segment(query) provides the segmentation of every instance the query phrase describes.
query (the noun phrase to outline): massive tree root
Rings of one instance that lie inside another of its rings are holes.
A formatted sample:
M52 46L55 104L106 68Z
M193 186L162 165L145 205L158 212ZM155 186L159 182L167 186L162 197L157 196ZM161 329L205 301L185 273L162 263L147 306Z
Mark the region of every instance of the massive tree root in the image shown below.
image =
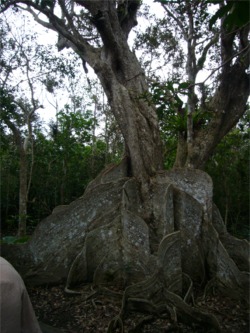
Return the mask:
M174 260L176 264L180 258L180 232L175 232L165 237L160 244L158 254L158 270L153 276L139 283L129 286L125 289L122 301L121 311L110 323L108 329L108 333L117 332L117 327L124 333L123 324L123 319L129 311L134 311L159 316L166 314L173 323L182 322L188 324L198 324L207 329L206 331L221 332L219 324L215 316L211 314L205 313L197 308L188 304L189 299L194 301L192 291L193 283L189 276L185 274L179 276L166 269L168 262ZM141 326L150 320L154 320L152 316L146 316L134 329L134 333L143 327ZM184 278L189 281L187 288L180 288ZM178 292L185 296L178 295Z
M202 311L196 306L192 290L193 284L209 292L210 288L247 304L249 300L249 245L247 241L238 239L228 234L218 210L212 201L213 186L210 177L202 171L183 169L160 172L142 187L134 178L127 177L126 163L123 161L119 166L110 168L103 172L95 181L91 183L83 196L68 206L59 207L54 210L53 214L39 224L30 242L20 247L3 248L3 256L10 260L23 275L26 282L34 284L66 282L66 290L70 291L79 283L91 283L108 286L116 284L125 288L120 315L110 322L109 332L115 331L118 325L122 330L124 317L128 311L146 312L150 314L140 322L138 327L156 316L167 314L173 323L180 321L199 324L218 332L221 330L215 317Z

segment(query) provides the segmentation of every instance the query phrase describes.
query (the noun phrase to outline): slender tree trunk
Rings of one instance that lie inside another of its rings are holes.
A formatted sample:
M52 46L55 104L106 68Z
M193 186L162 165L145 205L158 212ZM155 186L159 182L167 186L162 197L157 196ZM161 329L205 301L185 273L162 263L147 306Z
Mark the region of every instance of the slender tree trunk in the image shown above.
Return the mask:
M9 166L7 170L6 169L7 174L6 185L6 204L4 220L6 221L9 213L9 208L10 186L10 173Z
M28 181L27 158L27 148L28 138L26 138L23 143L20 130L9 119L5 119L7 124L12 131L14 136L16 146L18 150L19 154L19 210L18 227L18 231L17 233L18 237L22 237L26 235L26 228L27 208L28 188L27 179Z
M193 149L194 141L194 135L193 116L196 109L197 97L195 93L194 85L196 80L197 74L196 57L195 53L196 47L196 39L194 30L194 26L192 9L189 3L187 3L188 25L188 33L186 37L187 47L188 51L187 52L187 58L186 69L188 80L190 86L188 90L187 111L187 156L191 154ZM193 167L193 164L188 163L187 167Z
M26 230L27 210L27 158L25 150L21 147L20 150L20 159L19 180L19 211L18 232L18 237L22 237L26 235Z
M176 156L174 164L174 168L181 168L185 165L187 157L188 152L187 145L186 134L184 131L183 133L179 133L178 138L177 149Z

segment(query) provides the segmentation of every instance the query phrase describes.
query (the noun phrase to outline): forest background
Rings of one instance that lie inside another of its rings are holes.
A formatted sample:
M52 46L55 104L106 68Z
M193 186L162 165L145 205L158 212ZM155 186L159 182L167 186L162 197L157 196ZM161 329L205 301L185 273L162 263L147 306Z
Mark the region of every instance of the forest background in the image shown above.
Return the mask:
M75 54L67 49L60 51L60 39L55 46L56 35L44 30L42 34L52 39L51 43L45 42L41 36L41 26L34 31L27 15L12 10L0 16L1 53L0 57L1 69L0 79L1 129L1 215L3 240L7 242L16 242L26 240L25 235L30 235L37 224L52 212L57 205L66 205L82 195L88 183L108 164L118 162L122 157L124 146L122 136L111 113L102 89L94 76L88 73L89 69ZM185 65L187 54L185 40L181 38L177 25L166 24L163 11L158 18L146 4L142 9L139 23L131 40L131 48L139 57L151 86L151 96L141 96L156 104L161 127L161 133L164 143L165 169L173 167L177 149L178 133L185 130L186 118L176 113L176 106L184 106L187 98L187 78ZM218 146L204 168L214 181L214 201L218 207L230 232L242 238L249 238L249 111L246 111L243 117ZM216 48L210 50L201 76L197 76L197 82L205 83L197 86L197 96L209 98L216 84L216 74L219 70L217 61ZM57 115L46 124L39 116L46 112L52 112ZM198 124L205 115L200 115L198 108L194 119ZM27 224L27 230L19 230L20 222ZM204 27L200 23L200 35L205 34ZM14 24L15 20L23 23Z

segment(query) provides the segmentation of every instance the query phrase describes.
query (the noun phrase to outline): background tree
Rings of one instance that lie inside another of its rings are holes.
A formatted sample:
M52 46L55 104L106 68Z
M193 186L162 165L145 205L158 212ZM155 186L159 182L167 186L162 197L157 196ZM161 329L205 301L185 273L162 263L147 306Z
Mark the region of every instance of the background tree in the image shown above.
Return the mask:
M56 109L56 119L51 121L48 132L43 125L36 123L32 137L32 156L30 152L30 145L27 145L28 152L27 157L27 171L32 163L32 181L24 182L29 189L30 198L26 204L28 229L29 235L40 220L50 214L55 206L68 204L73 200L82 195L87 185L100 171L107 164L117 160L116 149L110 150L110 131L108 122L105 131L106 140L104 140L98 124L101 120L100 115L100 109L107 108L105 100L101 103L96 97L93 102L93 95L97 90L97 84L81 80L81 74L69 67L70 74L66 78L66 82L62 83L62 79L55 75L49 75L49 63L56 66L60 64L52 54L43 47L39 47L41 54L41 60L45 61L48 71L36 75L52 97L49 101L49 105ZM16 221L18 217L18 206L15 202L16 194L18 187L17 171L19 167L15 169L13 161L16 150L12 143L4 145L2 152L2 184L1 189L2 197L6 197L6 201L2 199L2 207L1 214L4 233L16 231ZM9 106L2 93L1 106L5 104L8 111L2 119L2 142L10 142L12 136L8 134L7 114L12 119L15 113L11 107L11 102L18 98L13 95L9 99ZM67 103L63 109L59 110L60 86L68 91L68 97L64 93L64 99ZM16 123L17 130L23 135L21 125ZM68 66L64 64L61 69L65 72ZM9 60L6 53L5 60ZM77 61L74 68L78 68ZM13 198L13 201L9 202L9 198ZM11 85L11 79L7 83ZM20 119L24 118L20 113ZM15 90L14 94L19 96ZM14 205L11 209L10 204ZM29 179L31 180L31 173Z
M30 206L29 199L29 192L31 187L33 175L33 170L36 158L34 152L34 140L35 136L33 127L38 125L38 121L37 112L43 108L42 104L47 99L46 92L52 94L56 89L59 90L64 84L65 75L69 81L74 76L73 67L70 63L76 59L58 57L53 54L53 50L51 46L44 46L38 43L39 34L27 30L27 18L24 17L25 24L18 28L15 24L14 18L10 15L9 19L4 15L1 19L1 53L0 57L1 65L1 113L2 129L7 137L8 130L12 132L15 144L19 153L19 188L14 190L19 191L19 211L13 214L19 221L18 236L23 237L26 233L26 223L28 214L26 205Z
M34 119L34 114L38 107L34 103L34 108L30 108L24 101L20 100L15 101L14 97L7 92L1 89L1 97L2 115L2 119L12 132L13 134L15 144L19 152L19 211L18 215L19 217L18 236L22 237L26 235L26 229L27 207L28 198L29 190L31 182L33 165L34 161L32 123ZM31 161L30 168L28 168L28 160L27 156L29 149L29 143L31 147ZM27 126L27 134L23 140L23 133L22 128L23 124ZM19 106L23 113L17 113L18 107Z
M247 112L237 125L222 141L218 146L206 167L207 172L212 176L214 184L214 200L220 210L227 228L234 234L242 238L249 238L249 225L248 221L249 211L249 156L249 112Z
M9 221L11 224L10 220L14 215L18 215L18 195L19 181L18 176L19 162L19 158L16 150L16 146L11 132L5 132L5 125L1 119L0 131L1 139L0 137L1 147L0 151L1 155L1 228L3 232L5 221ZM2 93L1 94L1 108L3 108L3 104Z

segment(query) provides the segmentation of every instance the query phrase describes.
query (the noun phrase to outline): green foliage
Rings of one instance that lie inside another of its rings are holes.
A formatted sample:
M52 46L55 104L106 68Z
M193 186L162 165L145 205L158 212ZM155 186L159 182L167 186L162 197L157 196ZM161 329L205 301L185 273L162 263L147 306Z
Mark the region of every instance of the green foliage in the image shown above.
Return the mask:
M14 103L14 98L12 94L4 88L5 87L0 86L0 96L1 114L1 119L3 116L4 111L12 112L13 114L14 110L15 112L16 106Z
M186 113L183 107L183 102L179 96L181 94L186 95L187 93L186 88L189 84L186 82L182 83L178 83L171 81L169 81L164 84L162 83L154 82L151 86L151 93L147 93L141 96L149 103L156 106L158 117L160 121L161 130L165 132L173 134L186 129L185 113Z
M249 23L249 16L250 6L249 1L241 0L243 1L234 0L230 0L224 5L220 7L210 20L209 24L209 28L212 29L213 26L218 19L224 18L223 24L225 28L226 28L230 31L231 31L236 28L240 28L244 26ZM208 5L209 4L224 4L224 1L220 0L207 0Z
M11 119L16 125L20 127L23 126L24 122L22 118L22 116L19 109L18 108L15 99L15 95L14 97L15 92L14 90L8 89L0 86L0 97L1 113L0 118L1 122L0 127L2 131L7 129L7 121ZM4 140L4 137L1 138Z
M10 244L21 244L26 243L29 239L31 237L27 236L20 238L13 236L5 236L1 239L1 243Z
M156 82L151 85L151 93L145 94L141 96L150 103L155 105L160 123L161 131L164 136L176 137L179 132L186 132L187 128L187 109L183 100L189 93L190 82L167 81L166 83L160 83ZM209 121L211 114L202 110L198 105L196 111L192 115L193 119L194 129L205 125Z
M93 139L92 135L93 125L96 123L91 112L82 113L79 111L71 112L70 107L66 105L66 109L59 112L56 122L51 127L50 135L46 135L39 127L35 127L33 134L35 162L33 168L33 175L29 194L27 224L29 234L40 220L49 215L55 206L62 204L67 204L83 194L86 187L90 180L97 175L105 165L106 157L106 144L102 141L98 139ZM1 149L0 153L1 161L1 211L2 227L6 233L12 233L16 230L18 221L19 163L19 157L11 132L5 130L1 132ZM27 159L31 159L30 154Z
M16 107L14 103L13 104L14 99L13 95L5 89L0 87L1 123L0 121L0 163L1 169L0 186L1 208L1 212L2 228L5 220L11 228L13 219L10 217L18 213L18 192L19 180L18 176L19 162L19 157L12 133L8 129L5 121L11 116L17 121L19 120L16 111Z
M209 27L211 30L218 19L224 18L223 25L230 31L236 28L244 27L249 21L249 16L250 6L249 1L245 0L226 0L226 4L224 0L205 0L204 3L208 5L221 5L219 9L216 12L211 18L209 22ZM177 4L181 7L183 1L179 0L154 0L164 5ZM202 0L198 1L202 3Z
M214 200L220 211L228 229L234 234L240 237L249 238L250 234L249 225L249 150L249 115L245 115L241 120L237 127L228 134L217 147L213 155L206 168L206 170L212 177L214 184Z
M55 139L59 141L62 140L72 140L77 142L82 143L90 142L91 138L91 133L92 127L95 121L90 111L85 113L84 115L79 111L74 112L70 112L69 106L66 104L66 111L60 111L57 115L58 131ZM66 142L70 143L69 141Z
M39 213L37 217L48 214L56 205L63 204L67 204L78 197L83 194L84 190L88 183L92 178L92 172L91 165L96 168L96 164L92 164L93 150L91 142L91 135L93 120L89 113L83 114L79 112L74 113L67 111L60 111L57 118L57 123L51 123L51 139L40 132L37 133L37 139L35 145L36 163L34 167L34 175L39 175L38 178L34 176L31 191L31 196L36 198L40 205ZM34 217L34 212L33 208L37 205L35 204L30 207L30 212ZM103 159L101 165L103 168ZM43 185L41 187L41 180Z

